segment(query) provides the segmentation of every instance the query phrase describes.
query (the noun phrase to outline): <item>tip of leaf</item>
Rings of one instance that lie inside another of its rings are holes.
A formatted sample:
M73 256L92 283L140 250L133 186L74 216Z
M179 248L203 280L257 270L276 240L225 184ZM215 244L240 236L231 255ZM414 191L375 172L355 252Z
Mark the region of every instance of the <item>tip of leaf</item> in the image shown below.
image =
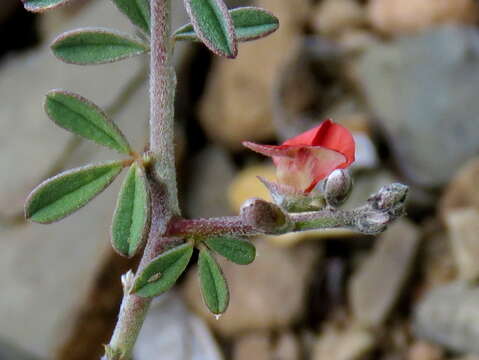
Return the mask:
M23 5L26 10L30 12L37 13L41 13L67 4L70 0L22 0Z

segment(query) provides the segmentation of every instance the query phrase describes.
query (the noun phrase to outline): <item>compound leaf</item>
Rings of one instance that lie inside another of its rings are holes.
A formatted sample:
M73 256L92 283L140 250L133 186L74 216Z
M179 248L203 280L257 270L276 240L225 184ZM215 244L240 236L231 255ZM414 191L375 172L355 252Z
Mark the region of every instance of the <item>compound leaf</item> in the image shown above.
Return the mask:
M279 21L273 14L266 10L254 7L241 7L229 11L232 18L238 41L243 42L249 41L264 37L272 33L278 29L279 25ZM199 40L193 28L193 24L186 24L173 33L176 40L184 40L197 41Z
M110 30L98 28L86 28L63 33L54 40L51 47L55 56L67 63L83 65L100 64L113 62L117 61L144 53L149 50L149 46L146 44L125 34Z
M219 237L212 237L205 240L205 244L212 250L228 259L229 260L237 264L244 265L250 264L254 261L256 254L256 250L253 244L249 241L243 239L230 236L221 236Z
M124 166L121 161L115 161L106 163L85 166L67 171L45 181L32 191L26 202L25 209L26 218L39 223L49 223L60 220L81 208L106 188L116 177L120 173Z
M150 33L150 24L151 20L150 9L150 5L149 0L113 0L118 9L128 17L132 23L148 34Z
M220 56L231 58L237 57L237 41L232 19L223 0L185 0L185 6L195 32L198 37L211 51Z
M134 162L130 168L123 182L118 198L116 208L114 213L111 232L113 248L122 255L128 257L134 256L143 244L149 229L150 212L149 189L145 174L143 168Z
M157 296L170 289L175 283L186 268L190 260L193 253L193 245L186 243L165 252L154 259L147 265L139 275L133 285L131 292L141 297L152 297Z
M132 151L130 146L124 136L115 124L107 118L106 114L97 106L90 101L76 94L67 91L59 90L52 90L47 94L45 104L45 111L54 122L59 126L74 133L99 144L115 150L121 153L128 154Z
M202 249L199 254L198 267L201 291L205 304L212 313L218 315L225 312L229 303L229 292L227 283L220 267L209 250L205 249Z

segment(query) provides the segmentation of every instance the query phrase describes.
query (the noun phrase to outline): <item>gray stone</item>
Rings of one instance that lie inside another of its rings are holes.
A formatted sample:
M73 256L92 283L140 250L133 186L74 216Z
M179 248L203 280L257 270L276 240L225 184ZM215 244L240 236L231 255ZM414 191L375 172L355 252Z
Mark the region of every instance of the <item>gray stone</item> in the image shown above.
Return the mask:
M362 264L354 275L349 285L349 294L353 313L356 319L362 324L369 327L376 327L381 325L386 319L399 297L404 284L410 272L420 240L419 233L415 226L405 220L401 220L389 226L388 230L379 238L375 249L371 256Z
M235 172L234 165L227 152L218 147L211 146L205 149L195 156L192 161L191 172L192 176L187 198L186 205L188 211L188 215L192 217L205 217L224 216L232 213L228 202L227 195L228 188L234 178Z
M270 334L267 332L251 332L239 338L234 345L233 352L233 360L249 360L253 359L258 360L272 360L272 340Z
M0 341L0 359L5 360L38 360L40 359L16 347L11 345L11 344L4 342L1 338Z
M416 307L414 317L414 329L417 336L425 339L434 343L440 344L451 350L466 353L472 353L479 354L479 343L477 340L479 336L479 288L472 284L460 281L449 284L445 286L438 287L427 294Z
M350 323L346 328L338 328L330 323L322 331L315 346L312 359L315 360L357 360L363 359L367 354L373 350L376 344L376 339L372 332L354 323Z
M160 298L153 303L147 315L134 350L134 360L150 360L160 358L164 358L170 360L219 360L224 359L210 331L203 321L188 311L183 301L176 292L172 291L160 297Z
M404 175L417 184L427 187L435 187L444 185L461 165L465 161L479 151L479 144L476 140L479 136L479 104L476 95L479 91L479 32L473 27L446 26L428 31L418 36L401 38L391 43L370 48L356 66L356 74L363 89L367 100L391 143L394 155Z
M459 279L472 281L479 279L479 243L478 239L479 229L479 211L473 208L468 208L451 211L446 215L446 222L448 227L451 246L458 272Z

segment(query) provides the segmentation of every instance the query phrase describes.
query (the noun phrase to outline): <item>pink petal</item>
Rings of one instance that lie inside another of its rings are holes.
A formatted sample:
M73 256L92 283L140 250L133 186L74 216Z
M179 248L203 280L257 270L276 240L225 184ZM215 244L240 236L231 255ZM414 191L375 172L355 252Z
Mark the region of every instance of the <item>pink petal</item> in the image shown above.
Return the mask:
M294 147L296 150L296 156L293 158L288 157L274 158L277 169L278 178L281 183L294 187L308 193L312 191L319 181L323 179L340 166L346 162L345 156L335 151L321 147Z
M336 151L344 155L346 160L337 168L344 168L350 165L355 159L355 143L352 135L349 130L342 126L333 122L332 120L327 119L318 126L303 133L284 142L282 145L297 146L303 145L304 146L319 146Z

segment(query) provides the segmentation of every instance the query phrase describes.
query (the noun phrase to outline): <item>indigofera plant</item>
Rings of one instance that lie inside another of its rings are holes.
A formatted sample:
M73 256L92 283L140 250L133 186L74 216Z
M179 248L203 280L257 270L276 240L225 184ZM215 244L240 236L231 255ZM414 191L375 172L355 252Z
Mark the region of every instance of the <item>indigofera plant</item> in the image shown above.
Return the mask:
M124 156L123 160L88 165L67 171L43 182L28 197L25 207L26 219L40 223L50 223L60 220L81 208L105 189L124 169L128 169L119 193L111 228L111 245L121 256L130 257L142 253L142 259L136 273L130 271L122 277L124 296L117 324L110 342L105 348L105 360L131 359L133 348L152 298L170 289L186 269L195 250L199 251L198 270L203 300L211 312L218 316L227 310L230 295L227 282L215 257L216 253L239 265L247 265L254 261L256 253L250 238L262 234L280 234L311 229L346 228L366 234L377 234L403 213L408 188L397 183L382 188L362 206L352 210L337 209L348 197L352 184L346 168L354 161L355 145L353 137L347 129L329 120L312 129L277 146L244 142L248 148L272 158L277 168L278 183L261 180L271 193L274 202L253 198L244 203L238 216L203 219L187 219L181 216L178 200L174 152L174 98L176 79L172 58L176 41L186 40L203 42L215 55L234 59L238 53L238 43L259 39L276 31L280 25L278 19L268 11L254 7L228 9L223 0L183 0L191 22L173 32L171 28L170 0L112 0L119 10L128 17L141 35L135 36L100 28L87 28L70 31L57 37L51 46L54 55L64 62L81 65L103 64L150 53L150 137L147 151L136 152L121 131L102 109L83 96L61 89L52 90L46 95L45 112L57 125L81 137L116 151ZM66 4L71 0L22 0L28 11L41 12Z

